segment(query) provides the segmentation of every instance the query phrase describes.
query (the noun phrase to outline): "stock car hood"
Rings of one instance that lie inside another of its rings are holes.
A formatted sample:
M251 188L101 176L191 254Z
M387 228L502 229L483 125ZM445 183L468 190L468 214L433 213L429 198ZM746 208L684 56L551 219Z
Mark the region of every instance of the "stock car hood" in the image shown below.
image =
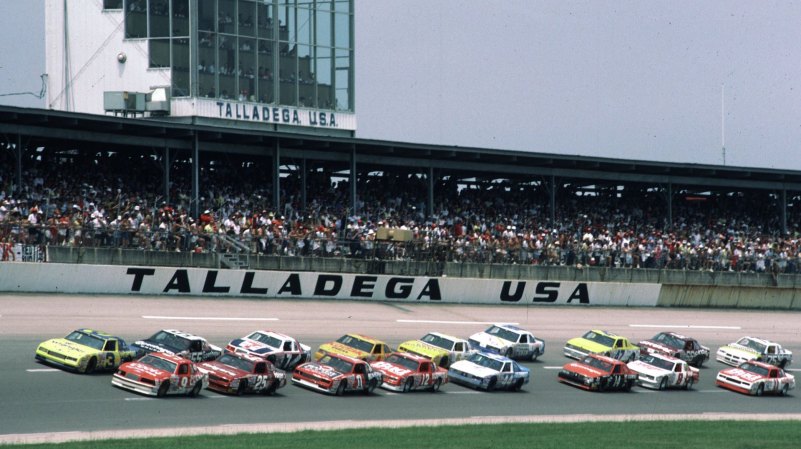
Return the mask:
M156 379L168 379L172 374L171 372L165 371L155 367L137 362L127 362L119 368L127 373L131 373L141 377Z
M486 377L499 374L499 372L490 368L485 367L481 366L469 361L464 360L455 363L450 366L450 369L461 371L465 373L480 377Z
M308 362L297 367L296 370L305 372L316 375L316 376L325 378L329 380L332 380L343 375L344 374L327 365L320 364L316 362Z
M349 346L336 342L322 344L319 349L326 352L338 354L347 356L356 359L370 358L370 353L363 351L358 350Z
M197 366L201 371L209 374L213 374L227 380L231 380L249 375L249 372L233 367L214 361L209 362L204 362L197 365Z
M567 344L572 345L590 352L591 353L602 353L608 351L613 349L608 346L603 345L593 341L585 339L582 337L579 337L568 340Z
M253 340L240 338L231 341L230 345L239 348L244 349L258 355L268 355L279 350L275 348L264 343ZM241 345L246 342L246 347Z
M398 347L399 351L407 351L419 354L429 358L434 358L438 356L449 354L449 351L424 342L419 340L411 340L403 343Z
M370 365L377 370L388 375L391 375L395 377L404 377L409 375L415 372L400 365L395 364L383 361L375 362Z
M590 378L594 378L611 374L596 368L576 362L575 362L564 365L563 369L580 374L586 377Z
M721 347L720 350L721 351L742 357L747 358L756 358L762 354L752 349L745 346L740 345L736 343L731 344L726 346Z
M664 369L651 365L639 360L627 364L629 368L640 373L646 374L655 377L671 373L671 371Z
M500 349L505 348L511 345L512 343L484 332L480 332L471 336L470 338L478 342L483 346L487 346L496 348Z
M100 351L90 347L67 340L63 338L59 338L46 341L39 345L41 348L74 358L79 359L84 356L90 354L94 354Z
M671 347L655 341L651 340L645 340L647 341L642 341L638 343L640 347L645 347L653 349L660 352L671 354L671 355L679 352L679 349Z
M753 383L761 379L767 379L764 376L748 371L743 370L739 368L729 368L729 369L722 370L720 374L735 378L742 381Z

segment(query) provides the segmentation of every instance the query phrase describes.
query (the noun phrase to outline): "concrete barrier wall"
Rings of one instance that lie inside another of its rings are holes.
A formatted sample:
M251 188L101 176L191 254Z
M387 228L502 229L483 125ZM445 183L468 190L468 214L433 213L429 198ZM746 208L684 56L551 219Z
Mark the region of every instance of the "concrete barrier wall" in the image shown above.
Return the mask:
M668 285L663 283L657 305L664 307L678 307L764 309L801 310L801 290L790 288L769 288L687 285Z
M248 297L268 299L340 299L374 301L488 304L503 304L512 306L549 305L578 306L656 306L661 285L640 283L604 283L561 281L507 280L414 276L375 275L346 273L328 273L288 270L275 271L137 266L10 262L0 264L0 292L31 293L113 294L230 297Z

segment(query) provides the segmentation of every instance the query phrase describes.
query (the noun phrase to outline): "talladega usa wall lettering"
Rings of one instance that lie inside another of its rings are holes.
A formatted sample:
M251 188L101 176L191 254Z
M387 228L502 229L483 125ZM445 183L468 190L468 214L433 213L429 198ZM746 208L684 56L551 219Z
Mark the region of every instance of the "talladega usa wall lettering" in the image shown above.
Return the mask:
M176 269L169 275L169 279L156 286L156 268L130 267L126 273L131 279L130 292L149 291L160 291L165 294L256 295L275 298L306 297L352 299L420 300L458 302L464 299L465 292L459 291L456 285L469 290L472 286L464 287L464 280L455 284L453 279L374 276L369 275L309 273L288 273L245 271L242 276L235 276L235 281L222 282L217 270L200 271L200 281L196 273L193 282L188 269ZM488 287L478 302L534 303L591 304L588 283L577 283L514 281L492 281L470 280ZM167 279L162 269L158 279Z

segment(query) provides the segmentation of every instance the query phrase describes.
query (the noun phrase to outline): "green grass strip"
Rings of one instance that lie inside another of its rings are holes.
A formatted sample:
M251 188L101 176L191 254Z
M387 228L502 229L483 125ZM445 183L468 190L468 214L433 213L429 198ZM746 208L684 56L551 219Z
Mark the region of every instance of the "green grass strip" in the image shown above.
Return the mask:
M731 449L762 448L801 448L801 423L793 421L653 421L652 422L495 424L430 427L356 429L332 431L305 431L290 433L188 436L184 437L73 442L69 443L2 446L11 448L86 449L217 449L340 448L350 447L359 448L373 447L387 449L431 448L444 449L589 448L640 449L679 448Z

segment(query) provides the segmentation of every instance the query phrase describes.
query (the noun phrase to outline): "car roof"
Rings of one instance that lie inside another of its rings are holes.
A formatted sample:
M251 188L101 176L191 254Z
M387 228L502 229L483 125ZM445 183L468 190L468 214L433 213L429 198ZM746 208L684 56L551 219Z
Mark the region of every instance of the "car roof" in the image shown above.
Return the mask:
M279 337L282 339L293 339L287 335L277 332L269 330L256 330L249 332L244 338L245 338L252 334L257 332L263 334Z
M161 331L166 332L175 335L179 337L194 340L206 341L205 338L192 334L178 330L174 329L164 329Z
M645 355L648 356L652 356L656 358L658 358L671 362L679 362L686 363L684 360L671 356L661 353L655 352Z
M595 329L591 329L591 333L592 332L604 335L609 337L620 338L626 338L622 336L605 330Z
M375 344L385 344L384 342L375 338L361 334L355 333L349 333L345 336L349 336L362 340Z
M151 356L160 358L176 363L181 363L192 362L185 358L174 355L158 352L152 352L145 355L146 356Z
M451 340L458 341L466 341L466 339L461 338L439 332L433 331L427 333Z
M599 354L592 353L587 356L615 364L624 364L623 362L617 359L606 356Z
M76 329L76 331L88 334L95 337L105 340L111 339L122 340L122 339L116 336L108 334L104 332L86 328L79 328L81 329Z
M389 355L397 355L401 356L405 358L411 359L418 362L419 363L426 362L430 362L431 360L425 357L420 356L412 353L400 351L396 351L392 353Z

